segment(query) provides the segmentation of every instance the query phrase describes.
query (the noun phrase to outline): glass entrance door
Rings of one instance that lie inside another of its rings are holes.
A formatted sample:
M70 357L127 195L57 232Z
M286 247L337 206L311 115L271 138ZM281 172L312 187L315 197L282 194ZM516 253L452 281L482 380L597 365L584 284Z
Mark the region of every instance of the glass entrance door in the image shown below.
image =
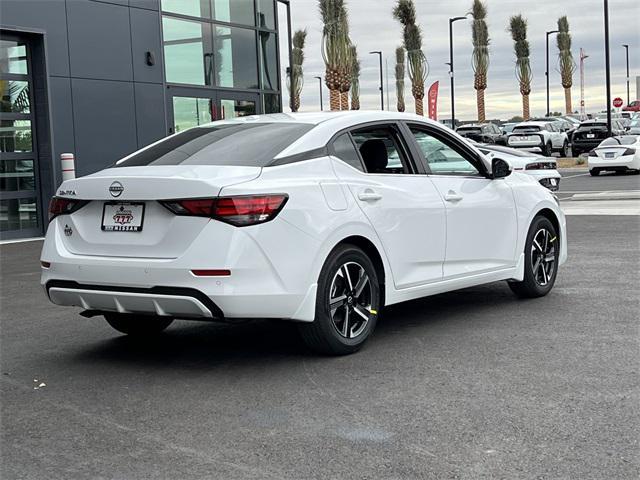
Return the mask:
M177 133L196 126L208 123L213 121L258 114L258 94L252 94L229 93L193 88L172 86L168 98L168 112L172 122L168 133Z
M38 173L35 127L35 117L33 97L33 86L31 69L30 48L28 42L17 36L3 34L0 38L0 239L37 236L42 234L41 218L38 197Z

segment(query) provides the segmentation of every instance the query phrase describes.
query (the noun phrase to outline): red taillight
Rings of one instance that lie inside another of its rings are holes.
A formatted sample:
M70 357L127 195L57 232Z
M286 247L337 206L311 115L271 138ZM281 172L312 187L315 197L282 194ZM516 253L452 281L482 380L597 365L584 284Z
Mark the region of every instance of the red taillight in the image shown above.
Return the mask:
M231 270L221 269L197 269L195 270L191 270L192 274L196 276L231 276Z
M50 202L49 207L49 221L53 220L57 216L66 214L70 214L76 211L87 203L87 201L58 197L53 197Z
M196 216L202 216L212 218L237 226L248 226L267 222L273 219L283 207L288 198L286 194L275 194L271 195L261 195L222 197L211 199L192 199L163 201L163 205L177 215Z

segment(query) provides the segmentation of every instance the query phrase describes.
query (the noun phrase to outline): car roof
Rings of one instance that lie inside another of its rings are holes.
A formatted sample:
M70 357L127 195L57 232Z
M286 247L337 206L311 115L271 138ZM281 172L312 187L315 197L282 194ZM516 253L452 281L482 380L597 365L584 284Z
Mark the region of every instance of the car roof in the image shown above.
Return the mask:
M519 126L543 126L549 123L549 121L524 121L526 122L521 122L516 125L516 127Z
M461 128L480 128L489 124L490 123L479 124L481 123L475 123L471 124L465 124L458 127L458 129Z
M281 158L323 148L338 131L352 128L362 124L373 122L389 122L402 121L426 124L437 130L451 134L452 130L438 122L414 114L385 111L361 111L318 112L312 113L284 113L248 116L208 123L194 128L208 127L219 125L245 123L305 123L315 126L280 153L276 158Z

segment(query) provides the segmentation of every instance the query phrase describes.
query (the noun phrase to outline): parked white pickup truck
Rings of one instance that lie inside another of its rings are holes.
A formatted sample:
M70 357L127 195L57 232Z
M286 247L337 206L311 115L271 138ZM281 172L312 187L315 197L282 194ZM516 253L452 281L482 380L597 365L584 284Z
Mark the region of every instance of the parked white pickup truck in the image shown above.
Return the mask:
M513 131L507 136L507 146L513 148L539 151L545 156L550 157L553 152L559 152L562 157L567 157L569 153L569 140L566 133L561 131L554 122L530 121L520 123L514 127Z

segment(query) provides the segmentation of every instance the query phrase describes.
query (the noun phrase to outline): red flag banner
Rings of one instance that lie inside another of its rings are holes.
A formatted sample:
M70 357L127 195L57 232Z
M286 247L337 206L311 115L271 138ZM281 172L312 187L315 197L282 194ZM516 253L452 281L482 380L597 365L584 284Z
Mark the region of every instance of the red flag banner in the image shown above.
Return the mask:
M428 91L428 115L430 119L437 120L437 107L438 97L439 81L435 81L430 87Z

